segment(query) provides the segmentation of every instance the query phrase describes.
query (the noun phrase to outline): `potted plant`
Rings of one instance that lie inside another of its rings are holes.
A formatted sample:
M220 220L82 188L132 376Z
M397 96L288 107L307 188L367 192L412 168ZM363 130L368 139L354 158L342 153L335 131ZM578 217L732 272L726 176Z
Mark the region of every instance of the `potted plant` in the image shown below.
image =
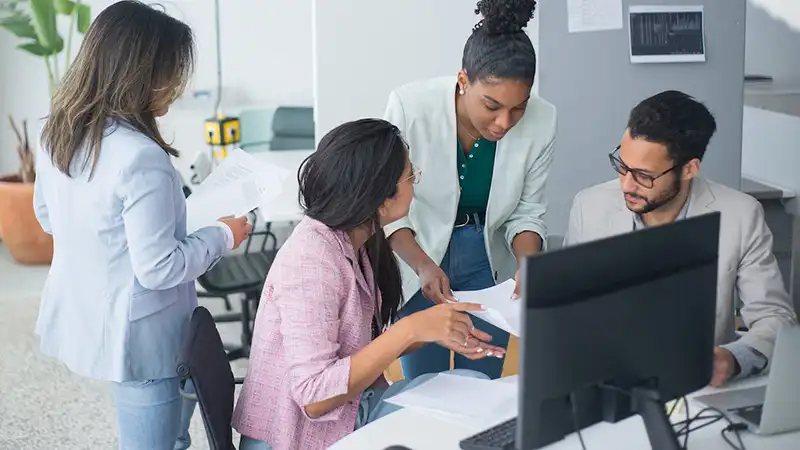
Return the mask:
M76 33L84 34L88 29L91 21L90 7L78 1L62 0L0 0L0 26L23 41L16 48L43 60L48 76L48 91L51 97L72 60L72 43ZM21 127L9 116L10 126L17 139L16 149L20 163L19 173L0 176L0 237L16 261L25 264L48 264L52 261L53 244L52 237L44 232L35 217L33 206L33 184L35 177L34 153L31 149L27 121L21 121ZM65 40L59 31L58 22L68 22ZM65 21L60 20L58 16L67 16Z

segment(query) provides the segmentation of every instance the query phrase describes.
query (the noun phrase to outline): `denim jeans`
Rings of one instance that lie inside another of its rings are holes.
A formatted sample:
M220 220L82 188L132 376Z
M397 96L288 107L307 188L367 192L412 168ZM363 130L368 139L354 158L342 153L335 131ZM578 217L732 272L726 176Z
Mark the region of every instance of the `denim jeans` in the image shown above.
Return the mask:
M197 402L182 398L179 389L179 377L138 382L114 383L114 393L116 404L120 450L184 450L190 447L189 425ZM191 385L187 382L187 391L192 391Z
M440 266L448 278L453 291L481 290L495 285L495 281L485 248L483 229L478 224L454 229L447 252ZM418 350L401 358L401 362L404 375L413 379L423 374L447 371L450 367L450 350L431 342ZM469 369L484 373L491 379L500 378L503 369L504 358L488 357L478 360L471 360L459 354L454 355L454 369ZM470 316L474 326L492 336L491 344L498 347L507 348L509 339L509 333L474 316ZM404 306L397 315L401 318L433 306L433 302L424 297L420 290Z
M435 374L430 373L411 380L407 378L401 381L394 383L384 390L368 388L362 395L354 429L356 430L363 426L400 409L402 407L386 402L385 400L399 393L412 388L432 378ZM240 443L239 450L271 450L271 446L267 442L242 436ZM464 370L452 370L450 374L476 378L487 379L486 375L479 372Z

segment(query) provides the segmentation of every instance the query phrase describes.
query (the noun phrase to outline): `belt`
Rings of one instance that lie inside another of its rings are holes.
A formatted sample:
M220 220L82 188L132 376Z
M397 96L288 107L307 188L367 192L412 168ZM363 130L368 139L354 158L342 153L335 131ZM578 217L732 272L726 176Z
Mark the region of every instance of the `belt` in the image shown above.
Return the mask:
M471 225L483 225L485 222L485 213L459 213L456 217L454 224L454 228L460 228Z

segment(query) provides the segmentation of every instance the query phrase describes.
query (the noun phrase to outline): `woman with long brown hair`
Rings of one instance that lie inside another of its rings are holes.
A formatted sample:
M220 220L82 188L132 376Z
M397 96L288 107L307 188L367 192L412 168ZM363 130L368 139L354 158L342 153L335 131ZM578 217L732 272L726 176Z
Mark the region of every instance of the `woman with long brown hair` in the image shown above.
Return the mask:
M216 224L187 235L186 210L180 178L170 160L179 153L161 137L156 121L182 92L193 67L194 46L191 28L176 19L136 1L119 1L100 13L88 31L78 54L53 98L50 113L41 134L34 202L38 221L54 239L54 258L43 293L37 327L43 353L57 358L78 375L113 382L117 410L120 450L168 450L189 448L188 426L195 404L181 399L175 366L192 311L197 303L194 280L209 269L227 250L237 247L251 229L244 218L223 218Z

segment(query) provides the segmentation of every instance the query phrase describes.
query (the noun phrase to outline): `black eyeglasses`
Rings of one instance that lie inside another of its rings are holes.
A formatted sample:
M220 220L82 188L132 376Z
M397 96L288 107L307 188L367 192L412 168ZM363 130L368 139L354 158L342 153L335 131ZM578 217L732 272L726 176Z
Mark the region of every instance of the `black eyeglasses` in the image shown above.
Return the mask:
M617 146L613 153L608 154L613 169L620 175L624 176L630 173L635 182L648 189L653 188L655 180L681 167L681 164L677 164L658 175L652 175L645 173L640 170L630 168L624 164L616 154L619 152L620 146Z

